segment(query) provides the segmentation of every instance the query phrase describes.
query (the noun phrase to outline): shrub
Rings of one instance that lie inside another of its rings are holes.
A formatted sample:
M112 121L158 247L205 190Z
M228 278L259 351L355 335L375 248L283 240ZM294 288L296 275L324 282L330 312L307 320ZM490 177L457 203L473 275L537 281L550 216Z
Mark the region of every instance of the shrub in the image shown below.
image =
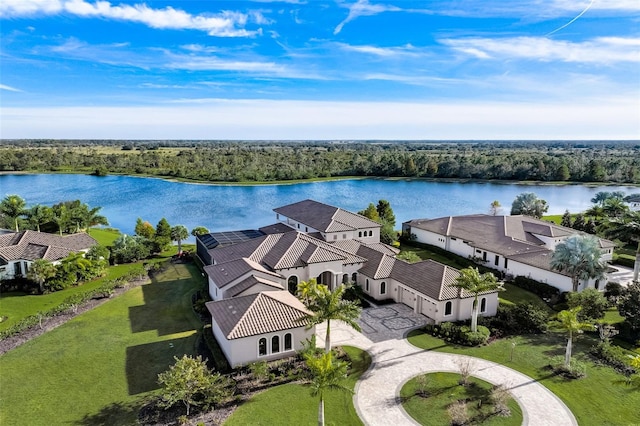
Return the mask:
M499 305L497 315L493 318L486 321L491 327L499 329L502 333L507 335L528 334L538 334L545 333L548 329L549 314L545 309L532 303L524 303L516 305Z
M619 297L624 293L624 287L620 283L616 282L608 282L605 287L604 296L612 306L616 305Z
M612 345L608 342L600 342L590 349L590 354L603 363L612 367L621 373L629 376L637 372L630 364L630 359L627 352L618 346Z
M585 322L597 320L603 318L608 305L608 301L602 293L593 288L588 288L580 292L572 292L567 295L567 304L569 308L574 308L580 306L583 308L578 312L578 320Z
M461 328L460 336L462 344L469 346L479 346L484 344L488 341L490 334L489 328L479 325L476 332L472 332L469 328L465 326Z
M549 300L557 296L560 292L557 288L545 283L542 283L527 277L521 276L517 276L514 280L514 285L524 289L530 291L544 299Z
M555 373L564 377L568 379L578 379L586 377L586 366L584 363L572 358L568 367L564 365L564 356L555 356L551 361L550 365L552 369Z
M464 401L456 401L450 405L447 409L449 415L451 420L451 425L456 426L461 426L466 424L469 422L470 418L469 414L467 410L467 403Z
M469 326L448 322L444 322L439 325L429 325L425 326L426 332L444 339L450 341L467 346L476 346L484 344L488 341L490 333L489 329L487 327L479 325L477 332L472 332Z

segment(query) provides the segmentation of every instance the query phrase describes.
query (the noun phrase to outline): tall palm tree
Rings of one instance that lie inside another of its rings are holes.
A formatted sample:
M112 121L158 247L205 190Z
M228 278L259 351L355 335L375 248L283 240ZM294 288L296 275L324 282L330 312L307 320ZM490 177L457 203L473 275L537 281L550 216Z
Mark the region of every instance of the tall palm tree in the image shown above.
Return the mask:
M580 280L584 279L599 278L603 277L607 267L605 262L601 260L602 254L598 238L590 235L573 235L564 240L563 242L557 245L552 255L550 262L551 269L556 271L568 273L571 277L572 281L572 291L578 291Z
M498 282L496 277L491 273L480 274L478 268L473 268L471 267L460 270L460 276L456 278L456 283L452 284L452 286L468 291L474 295L471 323L471 332L477 332L478 301L478 297L481 293L494 291L502 289L502 283Z
M205 227L201 226L197 226L191 230L191 235L195 237L202 235L208 234L209 232L209 230Z
M356 302L345 300L343 296L346 289L346 285L340 285L332 293L326 285L321 285L309 286L305 283L301 282L299 285L299 294L301 284L303 289L305 286L310 287L309 293L302 297L303 302L312 313L306 317L309 321L307 328L310 328L326 321L327 325L325 341L325 352L331 351L330 334L330 324L331 320L341 320L359 332L361 329L357 321L361 313L361 309Z
M186 227L182 225L177 225L171 228L171 237L172 241L177 241L178 245L178 255L182 255L182 248L181 241L187 239L189 235L188 231Z
M347 376L348 363L337 360L333 360L331 351L325 353L317 356L311 351L305 354L305 361L311 373L310 384L312 396L319 396L318 423L319 426L324 426L324 392L330 389L335 389L347 392L353 391L342 383Z
M638 244L635 259L633 277L633 281L639 281L640 261L640 212L635 211L633 212L629 212L622 217L621 218L611 219L604 224L603 229L604 234L608 237L622 240L626 242L635 242Z
M40 293L44 293L44 283L47 279L51 278L55 275L56 271L56 266L49 262L43 259L37 259L31 264L27 273L27 278L34 281L38 283L39 287Z
M19 233L19 218L25 214L26 212L25 208L26 204L25 200L18 195L7 195L0 203L0 214L4 215L12 222L15 227L15 231Z
M40 232L40 225L44 224L53 220L53 212L51 208L43 205L37 204L29 209L26 214L27 214L30 224L35 227L38 232Z
M594 330L595 328L593 324L586 322L581 322L578 318L578 312L582 309L581 305L572 309L561 311L556 315L562 329L568 333L567 344L565 354L565 361L564 363L565 367L570 368L570 363L572 351L572 342L574 334L578 334L585 330Z
M618 218L622 216L629 211L628 205L620 198L610 198L605 201L602 207L603 212L606 216L611 217Z

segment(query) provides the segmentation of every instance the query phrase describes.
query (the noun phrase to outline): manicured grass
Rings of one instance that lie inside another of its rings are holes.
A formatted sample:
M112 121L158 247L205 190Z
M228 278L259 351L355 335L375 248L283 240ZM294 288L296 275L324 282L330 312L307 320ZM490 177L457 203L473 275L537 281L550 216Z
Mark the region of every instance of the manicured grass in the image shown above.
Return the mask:
M587 364L587 377L579 380L567 380L554 375L547 367L553 357L563 355L566 342L563 335L554 333L524 336L517 339L513 352L513 359L511 361L512 339L500 339L487 346L472 348L455 346L417 330L409 334L408 340L416 346L428 350L469 355L493 361L514 369L532 377L548 388L566 404L576 417L580 425L629 425L638 423L638 407L640 407L640 389L635 389L624 384L624 376L617 373L611 368L594 364L587 355L587 351L596 341L585 335L574 343L574 357Z
M502 304L506 304L515 305L521 303L531 303L544 309L550 313L554 312L540 297L533 293L509 283L505 283L504 286L505 291L499 292L499 302Z
M472 266L479 266L469 260L453 254L443 254L434 252L424 248L401 244L400 246L401 252L408 251L416 253L422 260L426 260L430 259L457 269L463 269Z
M312 425L317 424L318 406L319 401L317 397L311 397L309 388L300 384L286 384L269 389L256 395L239 407L225 423L225 426L243 426L247 425L258 426L262 425L267 426L275 425L286 426ZM325 424L330 425L348 426L353 425L362 425L353 405L352 394L335 390L325 393ZM357 348L345 346L344 349L351 359L351 368L349 376L344 382L348 387L353 388L358 379L368 368L371 362L370 356L365 352Z
M101 245L107 247L113 245L113 243L121 234L117 229L109 228L90 228L87 233L96 240Z
M114 279L124 275L132 268L132 264L114 266L109 268L105 277L88 282L82 285L51 293L40 295L32 295L20 292L11 292L0 294L0 315L8 317L6 320L0 323L0 330L6 329L24 318L55 307L59 305L67 298L75 294L87 292L99 287L107 280Z
M481 424L485 426L520 426L523 420L522 411L518 404L513 398L509 399L507 405L511 413L508 417L498 416L493 413L494 406L490 398L492 384L473 377L469 378L469 383L466 387L459 384L460 374L439 372L424 375L426 382L426 397L422 396L418 377L406 382L400 391L403 406L407 413L422 425L427 426L438 426L450 424L450 417L446 409L452 404L459 400L467 400L467 411L471 420L471 424Z
M605 315L603 321L609 324L616 324L624 322L624 317L622 317L619 313L618 309L614 307L610 308L608 308L605 313Z
M16 425L87 424L134 424L141 399L151 394L158 388L157 375L174 363L173 357L193 353L200 322L193 313L191 307L191 294L204 285L200 272L194 265L170 264L169 269L157 275L150 284L134 288L106 303L73 319L60 327L32 340L0 357L0 422L3 426Z

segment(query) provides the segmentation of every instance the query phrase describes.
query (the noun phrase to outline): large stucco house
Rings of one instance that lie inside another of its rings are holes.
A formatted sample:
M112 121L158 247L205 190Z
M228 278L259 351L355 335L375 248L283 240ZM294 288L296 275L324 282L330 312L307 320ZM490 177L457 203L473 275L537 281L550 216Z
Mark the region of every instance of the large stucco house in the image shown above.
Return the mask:
M333 290L339 285L350 282L359 286L374 300L391 300L405 304L436 322L468 319L471 315L473 295L451 286L459 274L457 270L434 261L425 261L411 264L396 258L398 250L380 242L380 224L358 214L311 200L306 200L275 209L277 223L255 230L214 233L197 237L197 253L206 265L209 293L213 301L206 304L212 316L213 332L231 365L235 366L254 361L285 356L301 348L301 342L310 337L314 330L304 328L305 307L293 296L299 282L315 278ZM479 311L483 315L495 315L498 303L497 291L480 295ZM269 311L258 309L258 305L269 302ZM247 326L240 325L250 314L252 319ZM232 330L252 330L238 332Z
M55 264L66 257L71 253L78 252L86 252L98 242L86 233L80 233L63 236L35 231L27 230L22 232L0 231L0 279L9 279L26 276L30 266L35 260L43 259Z
M451 216L432 219L414 219L403 224L403 231L413 236L415 241L435 246L464 257L471 258L501 272L507 276L524 276L553 286L562 291L571 291L573 287L570 275L551 270L550 261L555 247L571 235L575 235L578 231L531 217L518 215L514 216L467 215L463 216ZM609 240L599 239L602 254L601 261L611 261L615 244ZM605 280L590 279L580 281L578 291L588 288L604 289Z

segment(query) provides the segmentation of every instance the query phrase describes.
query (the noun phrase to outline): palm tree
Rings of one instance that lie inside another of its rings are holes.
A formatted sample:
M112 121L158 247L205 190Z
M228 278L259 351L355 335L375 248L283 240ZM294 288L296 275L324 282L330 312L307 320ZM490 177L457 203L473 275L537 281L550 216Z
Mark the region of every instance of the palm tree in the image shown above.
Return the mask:
M51 208L47 206L37 204L27 211L28 219L32 226L34 226L39 233L40 231L40 225L44 224L53 220L53 212Z
M349 392L353 391L342 383L347 376L347 363L337 360L333 360L331 351L325 353L318 356L311 351L304 355L306 364L311 372L310 384L312 397L319 396L318 423L319 426L324 426L324 392L330 389L335 389Z
M51 278L55 275L56 271L56 266L49 262L43 259L37 259L31 264L27 273L27 278L34 281L38 283L39 287L40 293L44 293L44 283L47 279Z
M636 256L634 265L633 280L637 282L640 269L640 212L629 212L621 218L612 219L606 222L603 227L603 232L607 237L619 239L630 242L635 242L638 244L636 252Z
M470 267L460 270L460 276L456 278L456 282L451 286L466 290L474 295L471 323L471 332L477 332L478 301L479 294L486 292L490 292L502 289L502 283L498 282L496 277L491 273L480 274L479 269Z
M178 245L178 255L182 255L182 248L181 241L187 239L189 235L188 231L186 227L182 225L177 225L171 228L171 237L172 241L177 241Z
M611 217L617 218L622 216L629 211L629 207L627 205L622 199L618 198L610 198L605 201L602 207L603 212L606 216Z
M590 235L573 235L564 240L563 242L557 245L552 255L550 262L551 269L560 272L565 272L571 276L572 282L572 291L578 291L579 284L581 279L602 278L607 267L605 262L601 260L602 254L598 238Z
M326 321L327 325L325 341L325 352L331 351L330 334L330 320L341 320L359 332L361 329L357 321L361 313L361 309L356 302L349 301L342 298L347 287L343 285L338 286L332 293L326 285L310 284L302 282L299 285L299 292L302 296L302 301L312 313L305 318L309 320L308 327L309 328ZM310 288L305 292L300 289Z
M570 368L570 364L572 349L572 342L574 334L578 334L585 330L594 330L595 328L593 324L579 321L578 316L578 312L582 309L581 305L572 309L562 311L557 314L557 318L560 323L561 328L568 333L568 337L565 355L565 360L564 364L566 368Z
M18 195L7 195L0 203L0 214L5 216L12 221L15 227L15 231L19 233L19 218L25 214L26 212L25 208L26 204L25 200Z

